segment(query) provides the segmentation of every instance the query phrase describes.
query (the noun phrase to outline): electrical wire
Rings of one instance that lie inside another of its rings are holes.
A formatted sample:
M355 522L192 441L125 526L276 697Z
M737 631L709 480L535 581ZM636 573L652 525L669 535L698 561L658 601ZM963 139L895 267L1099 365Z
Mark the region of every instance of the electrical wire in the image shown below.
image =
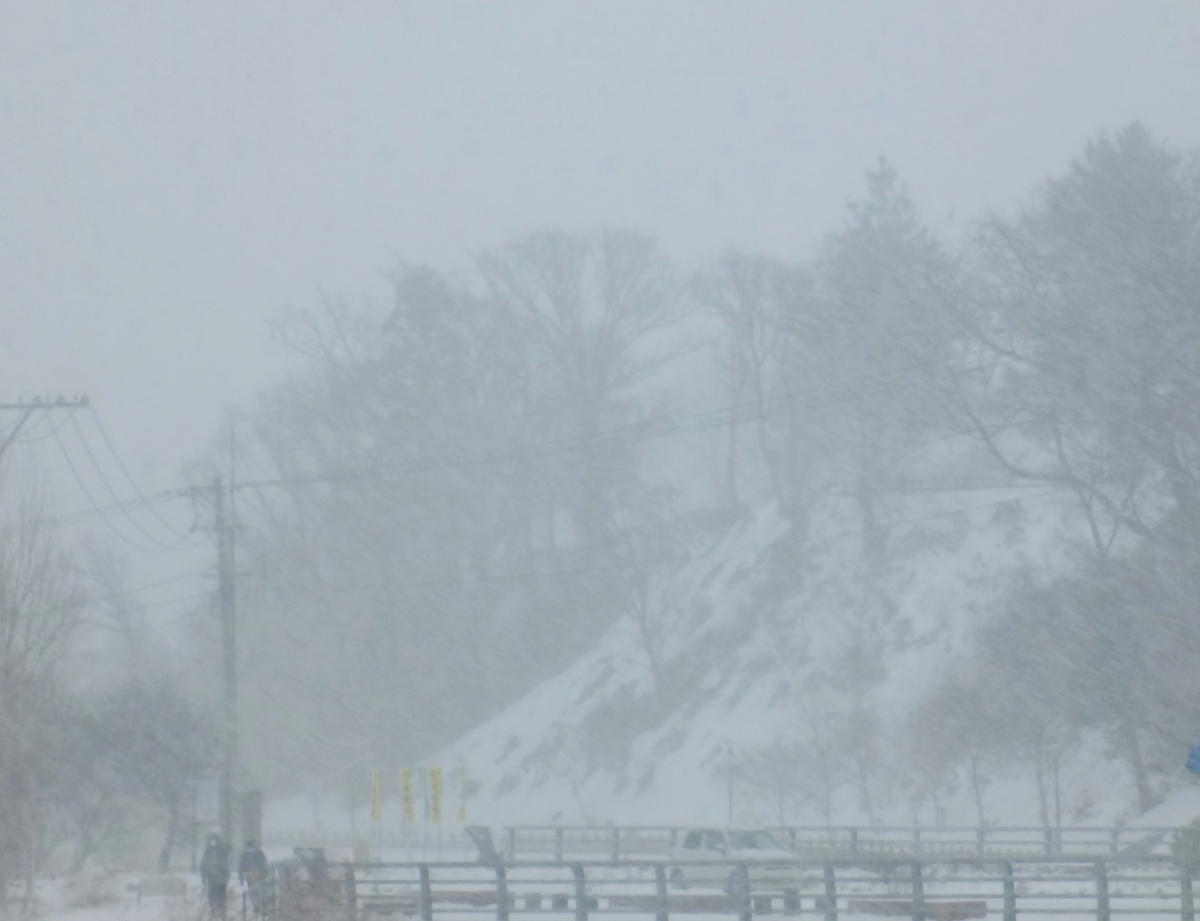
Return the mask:
M617 427L588 435L548 442L533 448L485 453L471 457L446 457L424 461L411 467L395 470L348 471L302 477L285 477L237 483L236 489L276 487L397 478L439 471L514 462L522 462L586 450L615 437L634 442L693 433L734 423L752 422L770 418L799 409L821 409L870 396L874 391L848 387L833 391L828 398L761 412L754 406L733 406L689 414L657 424L639 424ZM800 391L765 399L763 403L789 402L804 397L820 396L830 392L830 388L818 388L810 391ZM890 380L905 372L899 370L869 376L863 380L881 389L889 385ZM962 368L957 373L971 373L998 364L1001 359L992 359Z
M163 548L145 547L125 535L116 527L105 513L100 511L100 507L93 497L80 475L65 446L59 434L55 431L54 438L73 477L93 509L98 513L105 524L119 539L133 548L145 553L154 553L163 552Z
M211 567L206 567L202 569L191 571L155 582L142 585L101 596L89 600L94 603L99 603L111 601L151 589L160 587L203 575L211 571Z
M184 498L179 489L171 489L136 499L131 499L53 516L49 516L39 519L39 523L72 524L119 509L160 503Z
M174 537L186 540L186 536L178 533L175 528L160 515L143 494L130 474L115 447L93 404L88 404L91 411L91 416L97 427L103 440L129 485L133 488L136 495L158 520L165 527L171 532Z
M86 626L113 632L149 631L170 627L189 619L194 616L195 611L189 611L173 619L152 624L146 624L134 626L120 626L109 624L83 617L77 618L78 622ZM211 590L142 605L141 610L148 610L200 599L211 596Z
M120 500L94 455L87 440L73 415L71 417L76 432L87 456L105 489L116 504L116 507L143 537L155 544L162 550L178 550L181 544L169 545L158 539L143 527L132 515L126 505Z
M25 435L13 439L12 444L28 446L50 439L54 434L62 429L74 415L77 410L74 406L68 410L68 415L56 424L51 421L50 426L51 430L43 434L35 434L42 423L50 420L50 414L44 410ZM53 408L52 404L47 404L47 408Z
M212 569L206 567L154 582L115 592L111 592L105 595L83 599L82 606L105 603L130 596L141 592L204 575ZM147 609L167 605L173 601L162 601L143 606ZM65 606L52 609L45 609L45 613L61 613L68 610ZM187 599L174 599L178 601Z
M321 590L347 591L365 588L416 588L501 583L563 578L676 564L686 564L697 560L730 558L743 554L760 553L784 542L802 548L883 530L941 519L968 512L994 508L1017 499L1028 502L1060 493L1069 487L1062 485L1040 491L1031 495L1027 494L905 519L899 519L870 527L847 529L798 540L784 537L772 542L752 545L730 550L715 550L693 554L638 561L491 576L407 581L386 584L352 583L321 584Z

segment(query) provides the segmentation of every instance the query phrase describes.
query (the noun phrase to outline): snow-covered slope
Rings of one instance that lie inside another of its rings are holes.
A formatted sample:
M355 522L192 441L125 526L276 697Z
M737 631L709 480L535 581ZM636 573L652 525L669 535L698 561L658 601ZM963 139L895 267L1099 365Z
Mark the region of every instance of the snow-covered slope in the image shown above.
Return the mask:
M1018 572L1047 575L1064 564L1081 526L1068 495L1035 488L893 494L879 507L887 527L888 567L883 576L867 574L856 499L831 496L821 503L803 536L769 509L731 529L715 546L698 550L688 564L657 574L657 591L646 615L626 617L587 655L427 763L466 768L470 820L497 823L682 823L726 819L728 770L771 745L820 746L822 727L845 726L853 711L875 713L882 767L868 784L872 817L893 824L934 823L932 807L888 765L900 762L902 716L949 669L965 663L973 631ZM1108 822L1130 815L1131 792L1123 767L1106 759L1101 741L1091 738L1064 763L1062 774L1063 821ZM985 798L989 822L1036 824L1039 811L1032 779L1015 766L993 765ZM794 792L781 803L735 770L735 822L824 821L811 798ZM833 781L834 822L868 821L862 786L843 763ZM961 786L942 801L946 819L955 824L976 824L974 803Z

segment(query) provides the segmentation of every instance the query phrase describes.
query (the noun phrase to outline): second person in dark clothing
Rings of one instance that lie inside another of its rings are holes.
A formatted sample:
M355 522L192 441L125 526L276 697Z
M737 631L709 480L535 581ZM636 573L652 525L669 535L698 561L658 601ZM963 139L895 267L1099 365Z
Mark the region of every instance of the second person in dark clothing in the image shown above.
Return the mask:
M200 863L200 875L206 891L211 915L215 918L225 919L226 914L226 903L228 883L231 874L229 858L230 845L217 835L210 835Z
M241 884L247 887L250 901L254 914L260 918L266 916L266 882L267 860L266 856L253 839L247 839L239 861L238 871Z

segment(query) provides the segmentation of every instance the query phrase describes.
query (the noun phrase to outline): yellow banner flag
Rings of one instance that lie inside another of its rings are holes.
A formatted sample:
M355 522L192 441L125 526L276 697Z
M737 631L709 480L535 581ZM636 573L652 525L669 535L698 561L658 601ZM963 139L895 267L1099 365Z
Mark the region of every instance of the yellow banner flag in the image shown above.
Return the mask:
M430 766L428 771L430 809L430 821L435 824L440 823L441 815L442 785L442 776L440 766Z
M414 821L413 785L412 772L410 768L404 768L401 772L400 779L402 810L405 823L411 825Z
M378 823L381 818L382 794L382 778L380 769L373 769L371 773L372 779L371 816L373 822Z
M460 762L458 766L459 768L459 782L461 801L460 809L456 820L461 823L466 821L467 788L467 782L465 764Z

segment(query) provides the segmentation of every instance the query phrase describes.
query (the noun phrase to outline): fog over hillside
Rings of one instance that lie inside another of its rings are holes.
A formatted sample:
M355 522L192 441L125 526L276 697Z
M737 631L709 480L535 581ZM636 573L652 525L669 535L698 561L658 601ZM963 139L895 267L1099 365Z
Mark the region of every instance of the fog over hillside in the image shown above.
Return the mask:
M289 648L276 680L303 675L293 690L340 767L357 750L363 777L371 764L462 763L494 821L675 821L722 812L723 771L736 770L748 818L816 824L943 823L1014 824L1129 819L1152 808L1179 782L1193 716L1186 674L1191 655L1192 443L1182 420L1190 415L1197 186L1191 154L1174 153L1137 124L1095 139L1012 220L985 219L963 241L943 242L925 229L897 174L884 162L866 177L866 190L811 260L796 265L733 252L690 273L666 264L649 238L609 229L585 235L537 234L480 259L476 289L415 268L399 277L395 306L364 331L337 311L307 318L315 374L274 394L248 422L260 432L264 475L304 482L294 500L265 499L269 534L262 567L282 577L264 597L263 661L285 621L330 633L307 669L295 669L303 649ZM674 367L698 362L695 349L663 353L661 343L692 339L709 357L710 410L670 390ZM403 706L340 710L350 664L379 656L400 668L363 669L361 695ZM501 360L500 330L525 330ZM502 706L544 678L552 679L499 717ZM253 734L280 755L269 721ZM1061 768L1071 765L1070 802L1063 802ZM296 407L327 407L319 426ZM345 410L380 398L376 413ZM345 482L339 471L378 471Z
M1194 665L1200 655L1200 164L1200 15L1188 4L1011 6L1025 16L937 2L910 5L528 4L494 7L448 4L225 8L220 23L180 4L12 12L0 45L0 108L17 128L0 141L0 271L7 279L0 421L0 894L41 875L186 865L205 834L254 835L290 831L366 836L375 774L387 828L401 827L399 771L440 768L459 823L1025 826L1179 824L1194 817L1183 763L1200 736Z

